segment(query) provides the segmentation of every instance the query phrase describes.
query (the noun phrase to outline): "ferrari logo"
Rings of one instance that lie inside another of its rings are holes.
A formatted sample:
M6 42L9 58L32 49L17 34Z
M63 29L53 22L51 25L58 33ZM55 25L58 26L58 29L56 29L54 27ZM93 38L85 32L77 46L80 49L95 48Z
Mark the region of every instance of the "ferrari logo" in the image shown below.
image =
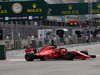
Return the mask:
M48 54L51 56L52 56L52 53Z

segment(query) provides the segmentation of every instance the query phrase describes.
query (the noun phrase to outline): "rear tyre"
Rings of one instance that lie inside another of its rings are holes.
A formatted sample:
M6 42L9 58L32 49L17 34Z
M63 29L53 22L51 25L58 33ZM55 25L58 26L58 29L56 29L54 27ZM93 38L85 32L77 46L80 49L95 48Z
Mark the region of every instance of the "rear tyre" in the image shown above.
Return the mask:
M66 55L66 59L69 60L74 60L75 56L74 52L67 52Z
M45 61L46 59L45 58L41 58L40 61Z
M34 53L26 53L25 55L25 59L28 61L33 61L34 59Z
M79 51L84 54L89 55L87 51Z

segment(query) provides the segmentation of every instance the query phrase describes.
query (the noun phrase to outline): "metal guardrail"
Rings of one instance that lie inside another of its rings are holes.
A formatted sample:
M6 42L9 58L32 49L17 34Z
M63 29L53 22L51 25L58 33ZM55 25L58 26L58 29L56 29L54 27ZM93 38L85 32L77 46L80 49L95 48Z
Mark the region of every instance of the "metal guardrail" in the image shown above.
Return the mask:
M13 50L22 49L28 47L30 47L28 48L32 47L32 43L31 40L27 39L22 40L22 39L18 40L12 40L14 41L10 40L6 41L8 40L0 40L0 45L4 45L7 47L7 51L8 50L15 49ZM66 45L75 44L86 43L88 42L84 39L80 38L80 39L72 37L74 38L70 39L67 38L63 39L58 39L54 40L54 45L60 46L61 45ZM44 46L52 45L52 42L48 39L44 39L44 41L39 41L38 39L36 40L35 41L35 47L39 47ZM89 43L92 42L99 42L100 40L100 38L93 38L93 40L89 41Z

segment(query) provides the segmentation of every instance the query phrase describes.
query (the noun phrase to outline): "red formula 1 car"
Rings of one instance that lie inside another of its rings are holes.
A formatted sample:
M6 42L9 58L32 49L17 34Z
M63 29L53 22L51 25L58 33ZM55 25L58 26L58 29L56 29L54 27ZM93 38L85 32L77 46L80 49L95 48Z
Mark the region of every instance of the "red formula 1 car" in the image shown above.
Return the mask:
M87 58L96 58L96 55L89 55L87 51L76 51L78 50L74 51L68 50L65 48L56 48L56 46L47 46L43 48L38 52L37 53L35 48L30 48L25 50L26 54L25 55L25 59L28 61L33 61L35 59L45 60L47 58L52 58L61 59L72 60L77 59L81 59L85 60Z

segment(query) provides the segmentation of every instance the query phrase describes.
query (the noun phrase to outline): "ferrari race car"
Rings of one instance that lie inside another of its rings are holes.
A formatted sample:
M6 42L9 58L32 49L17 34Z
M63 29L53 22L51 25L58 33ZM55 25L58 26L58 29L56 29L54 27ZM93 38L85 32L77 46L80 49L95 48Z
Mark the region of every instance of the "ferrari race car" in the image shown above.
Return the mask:
M76 51L78 50L74 51L68 50L65 48L56 48L56 46L47 46L43 48L38 52L35 52L38 50L34 48L29 48L24 51L26 52L25 57L26 61L33 61L35 59L40 59L42 61L46 60L46 58L50 58L61 59L72 60L76 59L80 59L84 60L88 58L96 58L96 55L89 55L87 51L83 50L85 51Z

